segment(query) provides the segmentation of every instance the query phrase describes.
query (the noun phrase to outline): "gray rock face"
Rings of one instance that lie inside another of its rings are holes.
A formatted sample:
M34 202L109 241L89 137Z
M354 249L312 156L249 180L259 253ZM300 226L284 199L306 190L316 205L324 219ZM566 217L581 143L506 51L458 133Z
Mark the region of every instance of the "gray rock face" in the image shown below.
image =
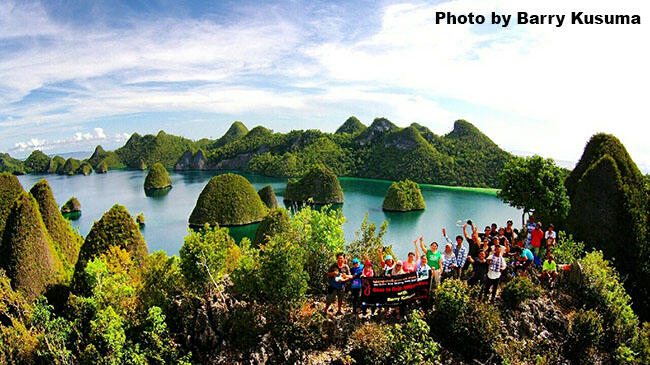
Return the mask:
M528 301L521 305L521 309L509 311L502 316L503 323L505 327L505 331L509 337L516 339L526 338L531 339L540 339L551 336L560 336L568 333L569 321L567 317L547 298L543 296L537 299Z
M383 145L387 148L393 147L400 150L411 150L416 147L417 147L417 142L414 141L410 139L402 138L396 138L387 142Z
M202 150L197 151L194 155L189 149L181 157L175 165L174 169L178 171L197 170L205 170L209 169L208 165L207 160Z
M384 134L389 131L398 128L388 120L384 118L377 118L356 140L357 143L363 146L372 143L376 138L380 137Z

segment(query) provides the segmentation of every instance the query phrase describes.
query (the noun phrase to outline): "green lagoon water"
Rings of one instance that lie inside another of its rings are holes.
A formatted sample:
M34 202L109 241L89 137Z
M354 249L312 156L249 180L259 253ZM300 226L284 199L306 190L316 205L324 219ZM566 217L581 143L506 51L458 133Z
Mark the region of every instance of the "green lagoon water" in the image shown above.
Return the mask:
M18 176L21 183L26 190L42 178L46 178L50 184L58 204L62 205L72 196L77 197L82 205L82 215L79 219L70 223L84 236L88 233L93 223L114 204L124 205L133 216L142 212L146 219L146 225L142 230L150 252L163 249L169 255L177 254L188 231L188 218L203 187L216 172L171 172L170 176L173 181L173 187L166 196L148 197L144 194L143 183L146 175L146 171L115 170L105 174L93 174L89 176L33 175ZM461 189L423 185L422 191L427 207L425 211L402 213L383 212L381 206L390 182L355 178L340 178L346 202L340 208L347 219L344 227L346 241L352 241L367 211L370 219L379 225L385 220L390 221L384 243L393 245L394 252L402 259L413 249L413 240L423 235L426 242L434 241L444 242L441 232L443 226L447 227L450 237L463 233L456 222L471 219L481 227L495 222L502 227L509 218L518 223L522 212L505 204L489 192L479 192L468 189ZM258 189L268 184L272 184L281 205L287 179L243 174ZM231 228L231 234L237 238L254 235L257 224Z

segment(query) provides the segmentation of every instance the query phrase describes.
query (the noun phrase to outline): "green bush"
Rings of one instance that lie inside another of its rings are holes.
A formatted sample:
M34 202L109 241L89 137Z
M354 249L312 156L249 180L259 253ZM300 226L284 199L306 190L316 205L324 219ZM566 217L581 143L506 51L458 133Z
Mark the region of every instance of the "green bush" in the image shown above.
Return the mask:
M579 259L584 255L584 244L581 242L576 242L571 234L567 235L564 231L559 231L557 242L553 248L552 252L554 257L555 261L562 264L571 264L575 262Z
M389 335L389 326L376 323L370 323L362 325L358 328L350 335L349 340L351 349L350 356L354 359L356 363L363 364L387 364L392 363L390 355L391 339Z
M355 239L347 246L346 251L350 257L355 258L355 257L361 260L367 256L375 265L380 262L378 254L378 250L382 248L385 254L392 254L392 246L385 247L383 244L383 238L385 235L388 225L387 221L382 222L378 232L375 223L373 222L368 223L368 213L367 211L358 231L355 232Z
M260 252L259 259L259 266L257 270L259 277L258 285L264 300L276 308L288 310L299 305L304 299L304 295L308 288L308 282L309 276L305 270L303 263L301 249L297 244L287 241L281 236L275 236L264 246Z
M432 330L433 337L446 348L459 354L469 360L474 359L485 361L495 352L494 346L499 343L501 331L499 314L497 310L486 310L485 305L472 298L471 290L466 283L456 279L448 279L434 291L433 302L435 310L429 314L427 321ZM467 346L468 342L473 346Z
M501 296L505 306L509 308L516 308L525 301L539 297L541 289L534 285L528 277L517 276L506 284L503 288Z
M569 343L570 352L569 357L578 362L588 362L588 355L591 349L597 349L600 345L604 335L603 320L599 313L593 310L580 310L573 319L570 328L570 339Z
M271 209L267 216L260 222L256 231L255 236L252 242L254 246L258 246L267 242L268 238L280 233L287 232L290 228L290 217L288 211L282 208Z
M422 312L414 311L408 315L406 324L400 325L395 325L391 332L391 358L394 363L407 364L436 364L440 362L440 350L439 346L430 336L430 327L423 318Z
M179 252L180 262L179 266L182 273L185 278L187 286L192 288L199 293L203 293L206 288L214 286L219 291L223 290L222 278L239 266L239 261L241 257L241 253L239 248L232 237L228 234L228 230L217 226L213 228L206 225L203 230L197 231L191 231L189 235L185 238L183 245Z

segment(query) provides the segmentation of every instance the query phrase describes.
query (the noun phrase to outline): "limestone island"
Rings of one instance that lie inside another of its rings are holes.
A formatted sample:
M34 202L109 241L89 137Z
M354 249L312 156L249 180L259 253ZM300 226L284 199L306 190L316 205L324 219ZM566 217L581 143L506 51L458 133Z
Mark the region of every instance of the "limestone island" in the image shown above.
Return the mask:
M157 195L157 193L166 193L172 186L172 182L165 167L160 163L155 163L151 168L146 177L144 183L144 188L146 195L150 196L153 195Z
M289 204L315 204L319 205L332 204L341 204L344 200L343 192L336 175L327 167L321 164L315 164L301 179L290 179L287 184L284 201Z
M273 187L270 185L266 185L257 192L260 197L262 201L269 209L273 209L278 208L277 198L274 191Z
M71 197L61 208L61 213L64 218L71 220L76 220L80 217L81 213L81 205L77 198Z
M382 208L385 211L405 212L409 211L424 210L426 206L419 186L419 185L409 179L392 183L387 192L383 203Z
M226 173L211 178L199 196L189 219L190 226L200 228L207 224L213 226L237 226L260 222L268 214L268 209L263 203L252 184L243 176L231 173Z
M145 217L143 213L139 213L136 217L135 219L137 224L138 224L140 228L143 228L145 224Z

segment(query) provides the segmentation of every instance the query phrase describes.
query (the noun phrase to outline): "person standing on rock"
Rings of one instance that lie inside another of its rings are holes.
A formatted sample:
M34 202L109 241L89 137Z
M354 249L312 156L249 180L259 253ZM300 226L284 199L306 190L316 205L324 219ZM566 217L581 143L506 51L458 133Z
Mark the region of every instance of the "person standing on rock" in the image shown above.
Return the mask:
M353 309L353 314L357 313L357 309L359 309L360 305L360 297L362 284L361 283L361 276L364 270L364 266L360 264L360 260L357 258L352 259L352 267L350 268L351 274L353 277L352 282L350 288L351 288Z
M345 262L345 255L342 253L338 253L336 257L337 262L332 265L327 273L327 277L329 280L328 295L327 293L326 304L324 311L324 315L327 315L330 306L336 298L338 301L338 308L336 315L342 315L342 304L345 292L345 283L353 278L349 267Z
M463 245L463 237L459 235L456 238L456 244L453 248L453 252L455 257L456 262L451 265L451 267L453 270L456 278L461 279L462 274L467 258L467 249ZM448 244L452 244L452 242L447 236L445 227L442 231L444 237L448 243Z
M423 243L423 237L420 237L420 246L423 252L426 253L427 261L428 265L431 267L434 278L436 285L440 285L441 280L442 268L442 254L438 250L438 243L434 241L430 244L430 249L426 249Z
M383 271L383 276L390 276L395 266L395 262L392 256L393 255L386 255L385 260L384 257L383 252L383 248L380 247L378 250L378 255L380 260L380 264Z

